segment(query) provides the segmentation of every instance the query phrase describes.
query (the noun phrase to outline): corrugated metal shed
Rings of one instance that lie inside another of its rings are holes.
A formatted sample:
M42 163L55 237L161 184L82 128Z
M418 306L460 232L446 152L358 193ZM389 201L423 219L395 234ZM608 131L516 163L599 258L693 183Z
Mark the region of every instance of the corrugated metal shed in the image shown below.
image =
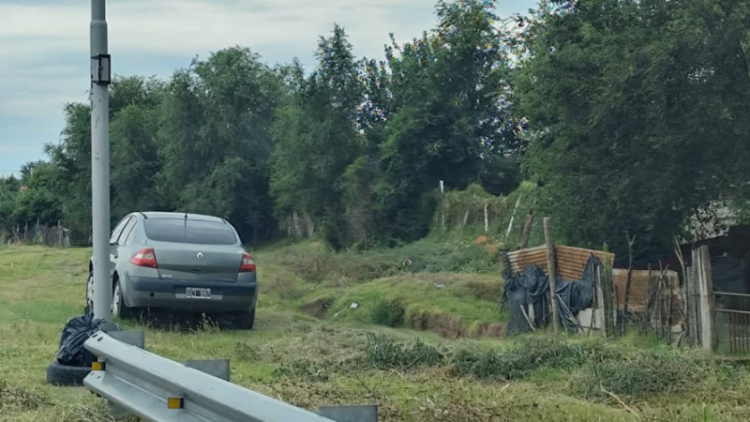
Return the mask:
M633 270L632 275L631 286L628 304L628 310L632 312L643 312L648 295L649 283L649 271L641 270ZM667 292L669 292L671 286L672 298L673 320L676 324L680 318L678 310L682 308L682 301L679 291L679 276L677 272L669 270L665 272L665 283L666 287L663 299L668 304L668 299ZM615 287L618 304L618 309L624 310L625 294L628 269L613 269L613 282ZM655 285L659 280L660 274L659 270L651 271L651 282Z
M613 262L616 255L610 253L566 246L555 245L556 263L556 268L562 279L569 281L577 281L581 279L587 263L592 254L604 262L607 257ZM511 273L516 274L522 274L526 266L531 265L537 265L546 275L548 272L546 246L540 246L507 253L506 255Z

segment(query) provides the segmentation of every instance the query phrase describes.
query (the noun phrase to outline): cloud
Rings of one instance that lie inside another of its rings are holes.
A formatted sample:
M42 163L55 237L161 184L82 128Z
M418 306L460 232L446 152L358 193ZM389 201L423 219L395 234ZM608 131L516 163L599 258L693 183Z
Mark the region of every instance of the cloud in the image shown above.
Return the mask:
M306 0L232 0L219 2L206 0L123 0L108 2L109 49L113 57L113 70L117 73L167 76L176 68L187 66L191 58L234 45L248 46L271 62L289 62L295 55L311 66L317 36L330 32L334 21L347 27L358 55L382 57L382 47L390 30L408 37L416 35L424 28L432 26L434 20L432 0L409 1L405 0L360 1L332 0L325 2L310 2ZM90 14L89 1L22 1L13 2L0 2L0 91L3 95L0 113L7 116L45 115L65 102L83 100L88 86L88 59ZM392 19L405 12L410 20Z
M357 56L383 58L383 45L388 42L388 33L393 32L399 40L408 40L435 26L434 0L330 0L323 2L304 0L111 0L107 2L109 44L114 73L167 77L177 68L186 67L195 55L206 57L209 52L236 45L249 47L271 64L289 62L296 56L309 68L314 65L313 53L319 36L329 34L335 22L345 27ZM25 130L14 130L13 139L28 134L26 145L37 146L40 158L43 143L57 139L62 125L62 105L67 102L85 101L89 83L89 43L90 1L80 0L0 0L0 169L18 168L23 162L11 162L7 121L22 121L29 125ZM518 0L504 4L524 11L534 0Z
M434 25L433 0L394 0L370 1L330 0L326 2L310 2L306 0L215 1L201 0L130 0L108 2L109 46L113 56L124 58L145 53L187 57L237 44L251 47L266 55L275 55L276 50L284 50L307 56L314 49L317 35L329 33L334 21L346 27L359 54L377 55L390 30L409 38ZM90 15L87 2L70 3L19 2L18 4L0 4L0 59L6 64L8 59L59 57L62 53L70 57L87 57ZM405 15L409 19L397 19Z

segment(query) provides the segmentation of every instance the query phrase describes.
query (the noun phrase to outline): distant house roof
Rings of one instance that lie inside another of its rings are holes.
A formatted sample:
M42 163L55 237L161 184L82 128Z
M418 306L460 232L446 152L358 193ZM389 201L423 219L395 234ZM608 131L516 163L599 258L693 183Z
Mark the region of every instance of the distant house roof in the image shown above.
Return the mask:
M693 249L703 246L707 246L710 254L712 279L715 290L736 293L750 293L750 226L744 225L735 225L722 230L722 234L714 237L699 240L682 244L681 248L685 261L685 266L691 266L691 253ZM681 264L675 255L662 261L661 264L682 274ZM658 268L659 263L652 263L652 268Z
M728 233L729 228L738 224L738 216L736 211L731 208L728 204L722 201L713 201L708 206L699 210L689 219L687 227L690 239L684 241L698 241L705 240L722 236Z

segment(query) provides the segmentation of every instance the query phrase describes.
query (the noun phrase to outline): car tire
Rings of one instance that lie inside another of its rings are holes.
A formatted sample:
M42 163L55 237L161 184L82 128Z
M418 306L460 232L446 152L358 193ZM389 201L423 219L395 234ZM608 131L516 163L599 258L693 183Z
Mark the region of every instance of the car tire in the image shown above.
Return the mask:
M48 383L55 386L83 386L83 379L91 372L91 368L75 366L63 365L58 362L54 362L47 366L46 374Z
M135 313L133 309L128 307L125 303L121 288L120 281L116 280L113 288L112 305L112 317L115 318L125 319L132 318Z
M254 326L256 311L254 306L253 309L249 311L237 313L233 314L233 321L232 321L234 328L244 330L253 330Z

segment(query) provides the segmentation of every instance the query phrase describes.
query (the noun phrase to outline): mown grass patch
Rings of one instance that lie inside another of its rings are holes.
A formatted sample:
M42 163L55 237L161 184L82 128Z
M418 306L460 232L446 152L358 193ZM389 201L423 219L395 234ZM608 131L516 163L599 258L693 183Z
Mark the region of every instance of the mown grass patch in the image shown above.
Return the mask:
M658 420L745 421L750 413L750 384L745 367L724 364L712 358L661 346L635 335L611 342L593 338L569 337L545 338L546 332L510 340L479 338L446 339L434 333L404 329L413 311L454 312L478 331L478 322L496 314L493 283L500 284L496 277L473 274L404 274L347 288L309 282L281 264L268 263L260 267L263 289L255 331L222 331L210 324L189 328L153 323L123 322L131 328L146 330L146 348L176 361L230 358L233 382L301 407L364 403L378 403L381 421L614 421ZM103 402L83 388L54 388L45 383L45 369L57 351L61 329L68 318L81 313L89 249L51 250L33 247L0 248L0 383L4 392L0 397L0 422L96 422L109 421ZM388 299L403 303L405 310L402 329L372 324L372 309ZM334 299L323 320L312 317L299 307L317 298ZM641 416L637 416L599 387L615 395ZM60 307L48 313L43 307L54 302ZM369 302L364 288L375 284ZM354 300L361 304L356 310L349 307ZM13 279L6 276L12 267Z

